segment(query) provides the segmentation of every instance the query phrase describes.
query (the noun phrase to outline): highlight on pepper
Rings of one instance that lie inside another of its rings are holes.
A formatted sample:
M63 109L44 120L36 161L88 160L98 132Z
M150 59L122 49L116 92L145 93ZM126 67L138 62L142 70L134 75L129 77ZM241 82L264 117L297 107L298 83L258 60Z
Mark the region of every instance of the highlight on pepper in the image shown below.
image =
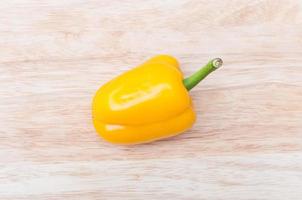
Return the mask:
M97 92L93 100L92 109L93 123L96 130L101 137L109 142L117 144L136 144L149 142L177 135L192 127L195 121L196 117L189 91L208 75L223 65L222 59L218 58L211 60L203 67L192 75L184 79L177 60L173 57L168 55L159 55L152 58L135 68L120 75L102 86Z

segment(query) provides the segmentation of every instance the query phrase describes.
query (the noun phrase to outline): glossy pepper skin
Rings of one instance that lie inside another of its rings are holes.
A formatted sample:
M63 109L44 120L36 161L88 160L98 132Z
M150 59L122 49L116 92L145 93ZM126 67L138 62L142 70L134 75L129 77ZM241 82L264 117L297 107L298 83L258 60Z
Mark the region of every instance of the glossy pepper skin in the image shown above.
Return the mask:
M103 85L97 92L93 100L92 112L94 125L100 136L111 143L122 144L132 144L145 143L179 134L189 128L194 124L196 117L188 90L195 86L200 81L192 76L191 79L184 80L183 76L176 59L167 55L160 55L154 57L137 67L119 76ZM207 70L212 70L212 67Z

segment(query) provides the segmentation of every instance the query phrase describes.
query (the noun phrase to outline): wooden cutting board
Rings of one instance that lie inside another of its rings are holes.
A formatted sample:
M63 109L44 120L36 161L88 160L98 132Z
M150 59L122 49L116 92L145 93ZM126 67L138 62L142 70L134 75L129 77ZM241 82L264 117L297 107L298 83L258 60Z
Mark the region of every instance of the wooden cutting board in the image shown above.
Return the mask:
M141 1L137 0L69 0L1 0L0 5L0 200L25 199L170 199L278 200L302 198L302 5L300 0L265 0L253 1L233 0L229 1L181 0L168 1L154 0ZM163 53L171 54L178 58L186 76L192 73L212 58L221 57L225 64L191 92L198 118L193 128L180 136L148 144L135 146L115 146L105 142L97 136L91 122L91 100L98 87L122 72L128 70L154 55Z

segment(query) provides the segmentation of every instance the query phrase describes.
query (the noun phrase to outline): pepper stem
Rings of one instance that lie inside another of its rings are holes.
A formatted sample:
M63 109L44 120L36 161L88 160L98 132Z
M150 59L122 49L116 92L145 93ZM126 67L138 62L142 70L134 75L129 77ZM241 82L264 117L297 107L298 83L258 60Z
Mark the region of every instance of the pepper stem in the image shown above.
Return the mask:
M189 92L193 87L194 87L207 76L212 72L221 67L223 63L222 59L218 58L217 58L210 60L206 65L196 72L190 76L184 79L183 81L184 85Z

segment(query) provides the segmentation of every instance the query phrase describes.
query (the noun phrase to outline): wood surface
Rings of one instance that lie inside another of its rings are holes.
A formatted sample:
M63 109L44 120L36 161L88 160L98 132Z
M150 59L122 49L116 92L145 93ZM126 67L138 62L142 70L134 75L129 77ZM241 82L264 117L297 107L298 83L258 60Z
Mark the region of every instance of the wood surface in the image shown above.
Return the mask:
M298 0L231 0L227 1L189 0L69 0L0 0L0 200L71 199L179 199L238 200L265 200L302 199L302 2ZM91 122L91 100L98 87L119 74L139 64L150 57L162 52L178 57L185 75L189 75L212 58L222 57L225 65L210 76L191 92L198 118L193 128L181 135L149 144L133 146L115 146L107 143L97 136Z

